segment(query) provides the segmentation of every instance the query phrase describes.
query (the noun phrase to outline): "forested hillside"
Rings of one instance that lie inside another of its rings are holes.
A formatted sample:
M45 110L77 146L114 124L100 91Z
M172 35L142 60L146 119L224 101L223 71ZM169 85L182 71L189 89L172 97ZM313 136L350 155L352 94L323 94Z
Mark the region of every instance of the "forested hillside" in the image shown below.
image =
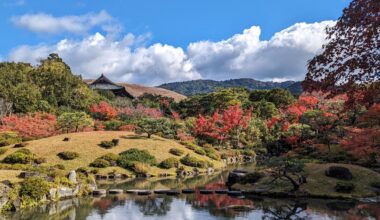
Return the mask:
M168 83L160 85L159 87L163 88L183 94L188 96L203 93L215 92L219 88L225 88L242 87L246 88L250 90L257 90L255 89L263 90L267 90L276 88L280 88L289 89L293 94L297 95L302 92L302 88L300 82L291 81L287 81L279 83L275 82L267 81L269 82L254 80L256 79L243 78L239 79L232 79L223 81L207 80L196 80L181 82Z

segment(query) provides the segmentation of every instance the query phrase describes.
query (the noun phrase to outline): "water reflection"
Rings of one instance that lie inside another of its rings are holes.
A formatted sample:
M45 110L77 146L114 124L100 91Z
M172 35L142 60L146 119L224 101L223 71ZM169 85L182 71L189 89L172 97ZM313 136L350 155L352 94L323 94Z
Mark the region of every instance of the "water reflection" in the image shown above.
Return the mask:
M290 200L266 198L248 198L214 194L208 195L201 194L198 190L193 194L176 196L172 197L163 195L140 196L128 194L95 198L73 199L48 204L35 208L21 211L7 215L6 219L47 219L51 220L66 219L70 220L79 219L97 220L102 219L130 219L134 220L147 219L193 219L197 220L218 219L380 219L380 204L376 203L362 204L346 201L318 200ZM171 178L167 179L141 179L129 180L122 183L116 182L101 187L129 189L162 189L187 188L224 189L225 174L212 176L202 176L194 178L184 179Z

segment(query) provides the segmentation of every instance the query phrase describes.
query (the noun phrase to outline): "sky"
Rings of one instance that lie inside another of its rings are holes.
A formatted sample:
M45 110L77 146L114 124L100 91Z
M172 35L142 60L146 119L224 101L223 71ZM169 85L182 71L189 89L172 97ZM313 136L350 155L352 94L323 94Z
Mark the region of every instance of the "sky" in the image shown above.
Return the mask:
M70 66L75 74L80 74L85 78L96 78L102 73L116 82L127 82L154 85L170 82L203 79L223 80L237 78L250 78L269 81L302 80L306 73L307 61L320 52L325 40L325 27L333 25L349 2L349 0L193 0L141 0L137 1L121 0L106 1L101 0L0 0L0 61L30 62L34 64L54 52L59 54Z

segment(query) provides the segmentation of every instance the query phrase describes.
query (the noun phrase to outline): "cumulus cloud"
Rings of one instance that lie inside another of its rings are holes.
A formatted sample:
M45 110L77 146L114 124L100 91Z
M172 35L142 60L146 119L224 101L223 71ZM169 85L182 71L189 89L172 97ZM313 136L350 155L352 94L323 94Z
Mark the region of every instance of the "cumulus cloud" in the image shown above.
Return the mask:
M264 41L260 39L261 30L258 26L253 26L225 40L215 42L209 41L192 42L186 49L158 43L149 45L146 44L151 35L135 36L129 33L119 40L97 33L79 40L64 39L53 45L38 45L34 46L24 45L14 49L7 58L10 60L36 63L39 59L46 58L49 53L56 52L70 65L75 73L81 74L86 78L95 78L104 73L115 81L139 83L150 85L157 85L167 82L191 80L203 78L208 79L254 78L260 80L272 80L276 81L293 80L301 80L305 77L307 61L320 51L322 46L325 42L325 27L334 24L333 20L310 24L304 23L298 23L275 34L271 39Z
M93 28L100 25L102 29L111 32L117 31L120 27L109 14L105 11L101 11L98 13L90 13L82 15L73 15L58 17L56 17L50 14L41 13L31 14L25 14L21 16L16 16L11 19L12 23L21 28L24 28L28 30L33 32L40 33L57 34L67 32L77 34L84 34Z

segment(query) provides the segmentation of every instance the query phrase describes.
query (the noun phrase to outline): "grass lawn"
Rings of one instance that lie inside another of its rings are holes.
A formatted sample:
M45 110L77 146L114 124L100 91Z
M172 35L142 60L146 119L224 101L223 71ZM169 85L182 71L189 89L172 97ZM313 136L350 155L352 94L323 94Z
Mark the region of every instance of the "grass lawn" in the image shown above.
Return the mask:
M211 161L216 169L222 168L224 162L212 160L208 157L199 155L188 149L175 141L155 136L149 139L144 136L139 136L132 132L114 131L94 131L92 132L70 133L32 141L28 142L28 144L25 148L29 149L38 157L46 158L48 165L63 164L67 171L79 168L80 167L86 167L97 158L107 153L113 153L117 154L128 149L133 148L148 150L150 154L155 156L158 163L169 157L175 157L180 158L169 153L169 149L174 147L181 149L185 152L183 155L189 154L200 159L207 161ZM63 160L58 157L57 154L64 151L73 151L79 153L79 157L72 160ZM111 149L106 149L99 146L101 141L110 141L113 139L120 139L119 145ZM151 167L149 174L156 175L160 173L174 173L175 169L166 170L155 167ZM105 173L113 171L115 169L126 174L130 174L130 172L118 167L110 167L108 168L100 169L100 173ZM19 149L11 146L7 146L8 150L5 154L0 156L0 161L7 155ZM63 141L64 137L69 137L71 141ZM188 169L193 169L189 167L185 167Z
M307 163L304 169L307 180L306 184L301 185L300 190L307 191L311 196L325 197L350 198L371 197L376 195L370 185L373 182L380 182L380 174L369 169L359 166L347 164L341 164L329 163L327 164ZM270 188L268 183L271 181L272 177L264 177L257 183L253 185L248 184L244 185L237 184L233 186L235 188L247 190L262 189L269 189L269 192L286 192L292 190L292 185L288 182L280 180L275 183L270 184ZM353 178L351 181L339 180L335 178L325 176L325 170L331 166L342 166L348 168L353 173ZM334 188L337 182L352 182L355 186L355 190L350 193L336 193Z

